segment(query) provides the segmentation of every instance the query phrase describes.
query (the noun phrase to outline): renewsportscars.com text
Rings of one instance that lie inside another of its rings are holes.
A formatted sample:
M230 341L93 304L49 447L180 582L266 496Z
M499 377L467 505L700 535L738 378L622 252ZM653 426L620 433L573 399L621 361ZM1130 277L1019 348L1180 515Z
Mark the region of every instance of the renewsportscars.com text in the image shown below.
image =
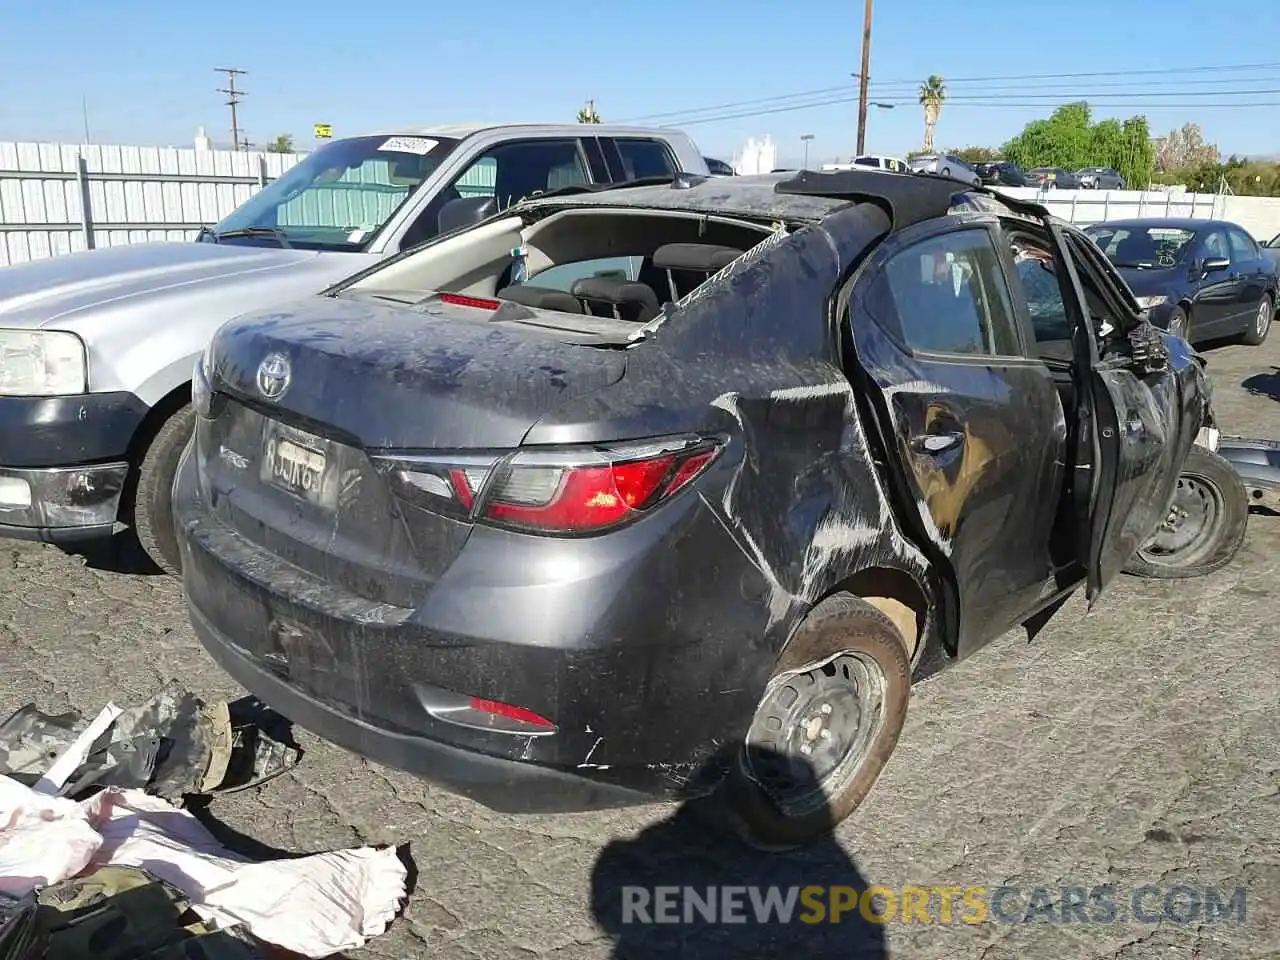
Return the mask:
M900 888L809 885L802 886L623 887L621 891L623 924L792 923L820 924L859 920L874 923L1022 923L1043 922L1067 924L1244 922L1246 915L1246 888L1223 890L1216 887L1143 885L1129 890L1116 885L1035 887L999 886L908 886Z

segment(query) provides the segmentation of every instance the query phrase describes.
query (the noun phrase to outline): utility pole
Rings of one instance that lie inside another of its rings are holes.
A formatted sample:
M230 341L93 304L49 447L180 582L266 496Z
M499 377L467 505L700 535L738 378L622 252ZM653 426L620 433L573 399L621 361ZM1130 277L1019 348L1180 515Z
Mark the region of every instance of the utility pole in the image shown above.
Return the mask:
M856 151L857 155L863 154L865 147L865 138L868 104L869 63L873 0L865 0L864 24L860 78L860 88Z
M227 104L230 108L231 118L231 128L233 149L241 149L241 143L240 130L238 126L236 106L240 103L240 97L244 96L244 91L236 89L235 80L237 75L244 75L246 71L236 68L215 68L215 72L226 73L228 77L228 88L219 88L215 91L228 95Z

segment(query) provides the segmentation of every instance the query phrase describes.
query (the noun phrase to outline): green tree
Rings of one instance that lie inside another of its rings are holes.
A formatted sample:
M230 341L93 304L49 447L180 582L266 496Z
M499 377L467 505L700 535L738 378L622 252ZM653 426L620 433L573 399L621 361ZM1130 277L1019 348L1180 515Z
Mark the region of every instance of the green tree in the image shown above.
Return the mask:
M590 100L577 114L577 119L579 123L590 124L600 124L602 121L594 106L594 100Z
M995 161L1003 158L1000 151L994 148L979 146L969 146L963 148L947 150L946 153L958 157L971 166L976 164Z
M295 152L293 134L281 134L268 144L266 148L267 152L279 153L284 154Z
M1086 101L1062 105L1047 119L1033 121L1002 147L1005 156L1025 169L1044 166L1055 166L1074 170L1090 166L1102 166L1114 168L1134 187L1146 186L1154 170L1154 154L1146 118L1139 116L1122 121L1110 119L1091 123L1091 109Z
M1149 125L1145 116L1134 116L1124 121L1122 127L1125 137L1126 152L1120 162L1114 166L1125 178L1131 189L1144 189L1151 183L1156 169L1155 148L1151 137Z
M934 134L946 96L945 82L940 75L930 75L919 88L919 102L924 111L925 125L923 151L928 153L934 150Z

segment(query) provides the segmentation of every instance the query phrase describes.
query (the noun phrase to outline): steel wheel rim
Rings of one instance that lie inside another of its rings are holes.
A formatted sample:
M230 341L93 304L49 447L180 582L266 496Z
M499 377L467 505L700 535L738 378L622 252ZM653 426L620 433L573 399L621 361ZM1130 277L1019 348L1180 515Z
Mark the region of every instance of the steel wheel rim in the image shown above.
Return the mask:
M1266 334L1271 320L1271 314L1270 303L1265 297L1259 305L1255 322L1256 335L1260 338Z
M1169 512L1161 525L1139 552L1144 560L1156 566L1180 566L1196 562L1207 552L1211 545L1216 524L1225 511L1223 496L1217 486L1204 478L1195 476L1181 476L1178 480Z
M744 771L786 816L798 817L820 811L857 776L885 723L887 679L881 666L865 653L846 651L775 677L767 688L746 737L742 757Z

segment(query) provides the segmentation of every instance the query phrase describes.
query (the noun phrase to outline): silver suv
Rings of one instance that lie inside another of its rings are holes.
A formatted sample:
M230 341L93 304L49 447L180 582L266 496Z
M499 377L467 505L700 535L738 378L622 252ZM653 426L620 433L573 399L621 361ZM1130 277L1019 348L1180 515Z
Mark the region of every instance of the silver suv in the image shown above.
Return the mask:
M977 186L981 186L981 178L970 166L958 157L947 154L928 154L913 158L909 162L910 169L917 173L927 173L956 179Z
M436 236L477 222L523 198L570 186L710 172L691 138L672 129L574 125L444 126L391 130L331 142L315 151L193 242L154 243L98 249L0 269L0 536L61 543L108 537L128 525L152 561L171 573L180 565L169 496L178 459L192 432L191 381L194 364L219 326L233 317L319 292L338 280Z

